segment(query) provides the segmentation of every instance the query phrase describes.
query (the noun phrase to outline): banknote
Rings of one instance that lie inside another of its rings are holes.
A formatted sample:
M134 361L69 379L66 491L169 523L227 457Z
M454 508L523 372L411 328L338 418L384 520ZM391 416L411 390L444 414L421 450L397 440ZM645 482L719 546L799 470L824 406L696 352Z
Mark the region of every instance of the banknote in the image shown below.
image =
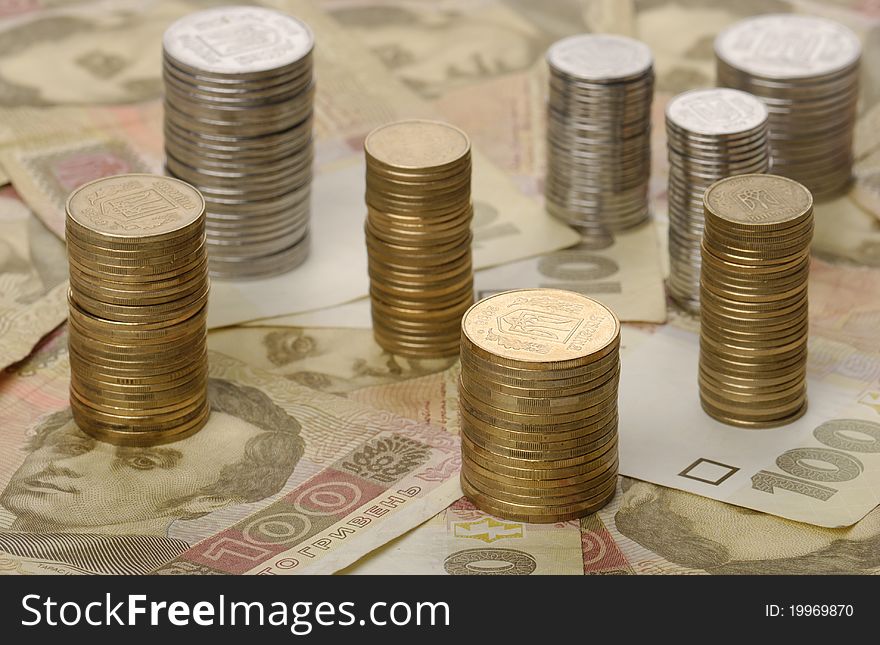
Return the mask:
M21 200L13 187L0 187L0 369L26 357L41 338L63 322L67 315L67 258L64 245L48 231Z
M788 575L817 574L880 574L880 508L876 508L856 524L845 528L822 528L748 510L691 493L620 476L616 495L604 509L579 521L550 525L539 525L507 521L483 514L464 497L424 524L371 553L342 571L347 574L519 575L550 573L572 575L765 574Z
M4 422L0 471L0 570L9 573L280 573L331 573L437 514L461 495L457 477L459 456L458 439L439 428L299 385L217 353L211 353L209 396L213 410L207 426L193 437L165 446L121 449L89 439L73 422L68 403L69 371L65 329L53 333L29 358L0 377L0 409Z

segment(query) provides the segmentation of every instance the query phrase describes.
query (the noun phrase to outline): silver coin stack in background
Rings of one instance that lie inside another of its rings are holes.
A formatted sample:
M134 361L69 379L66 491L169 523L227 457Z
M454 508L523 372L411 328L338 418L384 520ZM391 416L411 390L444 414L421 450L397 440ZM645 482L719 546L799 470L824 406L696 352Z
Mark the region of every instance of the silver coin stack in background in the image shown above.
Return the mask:
M770 137L774 173L794 179L807 187L816 198L827 198L843 192L850 180L853 160L852 145L859 85L858 77L861 48L858 38L851 30L833 21L809 16L780 14L760 16L740 21L719 34L715 41L718 85L747 91L760 98L768 108Z
M699 311L701 244L704 227L703 195L705 190L717 180L733 175L768 172L770 163L767 129L768 113L760 100L750 94L732 89L719 88L687 91L673 98L666 108L666 125L669 165L668 188L669 243L670 265L669 288L671 297L682 307L694 313Z
M221 278L256 278L282 273L302 263L308 254L308 240L313 151L312 122L314 89L312 52L314 39L306 24L268 8L231 6L202 11L183 17L168 28L163 39L166 172L199 188L207 203L207 236L211 275Z
M550 47L547 56L550 71L547 134L547 170L545 182L545 195L548 212L567 223L588 229L619 230L635 226L648 218L648 184L650 173L650 145L651 109L654 82L653 59L650 49L644 43L621 36L596 34L572 36L559 41Z

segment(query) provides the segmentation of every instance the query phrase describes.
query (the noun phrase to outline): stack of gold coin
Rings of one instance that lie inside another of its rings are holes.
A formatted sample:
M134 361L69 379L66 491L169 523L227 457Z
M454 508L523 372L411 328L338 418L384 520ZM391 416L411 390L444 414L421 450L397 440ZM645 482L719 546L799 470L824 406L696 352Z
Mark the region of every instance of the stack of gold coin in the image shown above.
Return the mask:
M765 102L769 112L769 132L773 162L773 172L796 180L808 188L817 199L841 193L850 181L853 159L852 145L859 86L860 41L852 31L838 23L817 17L789 14L750 17L734 24L718 35L715 42L718 85L750 92Z
M369 133L364 143L366 158L366 201L368 213L365 224L374 335L378 344L387 351L406 357L431 358L457 355L459 348L460 323L463 313L473 302L472 238L471 163L469 138L460 130L445 123L421 120L409 120L382 126Z
M460 404L462 448L461 484L466 495L484 512L511 520L542 523L562 521L582 516L602 508L614 495L618 462L617 438L620 325L614 313L596 301L577 293L554 289L524 289L499 293L478 302L467 311L462 321Z
M750 174L721 179L704 192L705 228L702 247L700 360L699 371L700 398L705 412L721 422L744 427L771 427L785 424L801 416L806 410L806 372L808 317L807 287L813 226L813 201L809 190L791 179L765 174Z
M550 70L547 134L547 170L545 184L545 195L548 212L574 226L611 231L632 227L644 221L649 215L647 194L651 160L650 139L654 76L652 51L643 43L626 37L598 34L567 37L553 44L546 55Z
M291 17L267 8L230 6L205 10L185 16L170 26L163 38L163 73L165 93L165 148L167 173L194 185L203 193L207 204L207 236L211 275L222 278L256 278L282 273L302 263L307 256L313 152L312 121L314 88L312 56L313 38L307 26Z
M208 419L207 382L206 315L209 286L205 234L205 202L198 191L184 182L161 176L134 174L103 178L75 189L67 203L66 232L70 277L69 302L69 342L72 413L80 428L94 437L120 445L147 445L177 440L197 432Z
M731 175L768 172L770 160L767 133L768 111L757 98L739 90L718 88L687 91L673 98L666 108L666 124L669 163L668 184L669 247L670 263L669 289L671 297L683 308L694 313L699 312L700 270L700 249L703 230L703 196L705 189L715 181Z

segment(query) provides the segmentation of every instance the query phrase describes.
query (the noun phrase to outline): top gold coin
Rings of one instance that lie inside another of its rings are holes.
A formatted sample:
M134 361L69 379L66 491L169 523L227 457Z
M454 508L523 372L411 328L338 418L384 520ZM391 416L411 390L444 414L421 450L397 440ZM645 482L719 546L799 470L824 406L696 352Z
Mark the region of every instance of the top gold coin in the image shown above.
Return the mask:
M373 130L364 140L364 148L367 155L376 161L395 169L424 169L437 168L460 161L467 156L470 150L470 141L465 133L452 125L440 122L425 120L407 120L381 126Z
M619 342L620 323L612 311L600 303L580 294L564 290L544 288L507 291L485 298L471 307L462 318L462 351L470 351L498 364L536 370L557 369L587 364L608 354Z
M185 182L163 176L147 174L127 174L102 178L80 186L70 196L67 203L67 213L74 223L102 238L132 239L137 238L165 238L186 230L204 216L205 202L200 192Z
M812 211L813 199L809 190L794 180L779 176L766 174L744 174L725 178L714 183L704 192L704 203L708 214L738 229L764 231L783 229L797 224L809 217Z

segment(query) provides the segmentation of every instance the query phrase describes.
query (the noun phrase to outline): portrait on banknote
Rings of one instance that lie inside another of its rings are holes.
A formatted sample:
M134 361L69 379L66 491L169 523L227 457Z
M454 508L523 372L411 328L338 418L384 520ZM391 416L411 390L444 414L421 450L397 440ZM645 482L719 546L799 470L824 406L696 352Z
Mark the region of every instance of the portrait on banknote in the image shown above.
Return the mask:
M230 505L256 503L279 492L292 474L304 450L300 424L259 389L213 378L208 385L213 414L202 432L171 445L146 447L115 447L92 439L77 427L68 408L51 414L39 422L22 451L27 454L0 495L0 505L15 518L10 526L0 529L0 551L16 556L62 563L86 573L145 573L179 555L190 546L186 541L167 535L173 522L193 520Z
M673 489L635 480L623 478L623 499L613 519L621 534L668 561L683 567L720 575L743 574L862 574L876 572L880 567L880 512L876 509L853 527L846 529L828 529L788 520Z

